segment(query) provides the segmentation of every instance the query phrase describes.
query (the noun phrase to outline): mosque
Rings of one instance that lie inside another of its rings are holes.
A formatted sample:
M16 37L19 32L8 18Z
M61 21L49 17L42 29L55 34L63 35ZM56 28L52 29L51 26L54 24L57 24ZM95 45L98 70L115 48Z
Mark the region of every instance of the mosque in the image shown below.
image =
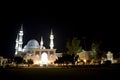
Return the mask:
M54 62L60 55L61 57L60 53L56 53L56 49L54 49L54 36L52 31L51 29L50 38L50 42L49 47L51 48L47 49L46 50L45 46L43 46L43 41L44 43L43 38L42 36L40 42L40 43L36 40L35 39L29 40L27 44L23 47L22 48L23 44L23 34L24 36L23 29L23 25L21 25L21 28L18 34L16 39L15 52L15 56L19 56L23 57L23 59L27 61L28 59L32 59L33 60L33 64L36 64L41 66L45 65L54 64Z

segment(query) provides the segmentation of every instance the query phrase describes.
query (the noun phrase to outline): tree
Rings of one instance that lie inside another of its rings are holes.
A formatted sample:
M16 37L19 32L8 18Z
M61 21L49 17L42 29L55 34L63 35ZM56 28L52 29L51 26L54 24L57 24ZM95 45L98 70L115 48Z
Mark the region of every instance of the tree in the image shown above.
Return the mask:
M68 41L66 45L67 50L68 49L67 53L69 54L73 54L76 55L77 53L82 51L82 47L80 45L80 40L79 40L75 37L71 40L73 41Z
M98 46L94 43L92 43L92 54L93 52L92 57L93 59L97 59L97 50Z
M68 49L67 52L63 53L62 56L63 57L57 58L59 59L54 62L56 63L66 63L66 64L70 63L74 64L78 59L77 53L81 52L82 51L82 47L80 45L80 40L79 40L75 37L71 40L73 41L68 41L66 44L66 48Z
M27 61L28 67L32 64L33 64L33 60L32 59L28 59Z
M114 54L114 58L120 58L120 52L118 52Z
M82 51L82 47L80 45L80 40L79 40L75 37L73 37L72 41L68 41L66 45L66 47L68 50L66 55L65 55L68 63L69 62L74 63L77 59L79 57L75 57L78 55L76 54Z
M102 53L100 50L100 43L96 42L93 42L91 46L92 50L92 54L93 52L92 57L92 58L96 60L96 59L100 59L103 54Z
M19 56L17 56L14 58L15 64L16 62L16 66L17 68L19 63L20 65L23 61L23 58Z

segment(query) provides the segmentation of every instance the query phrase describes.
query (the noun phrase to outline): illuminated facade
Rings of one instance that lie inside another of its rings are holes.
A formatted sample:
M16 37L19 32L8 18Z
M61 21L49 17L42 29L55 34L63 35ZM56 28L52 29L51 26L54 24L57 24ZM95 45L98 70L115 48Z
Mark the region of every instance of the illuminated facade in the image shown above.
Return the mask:
M92 56L92 51L88 51L82 50L82 52L76 54L78 55L80 60L89 60L90 56L91 54Z
M21 30L20 30L18 35L17 36L15 48L15 56L22 56L27 62L28 59L32 59L35 65L36 64L37 64L41 66L45 65L54 64L54 62L57 58L56 48L55 50L54 47L54 41L53 43L54 39L54 36L52 31L51 29L50 40L50 46L49 44L50 48L48 49L46 49L44 45L43 47L44 43L43 38L42 36L41 39L40 43L36 40L35 39L29 40L27 44L22 48L23 40L22 42L23 36L23 24L21 27Z

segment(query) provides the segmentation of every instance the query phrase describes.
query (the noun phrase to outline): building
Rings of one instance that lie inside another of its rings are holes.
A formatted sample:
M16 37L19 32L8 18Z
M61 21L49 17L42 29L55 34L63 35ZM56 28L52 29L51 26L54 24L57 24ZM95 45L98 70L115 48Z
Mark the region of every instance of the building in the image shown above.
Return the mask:
M82 52L76 54L79 56L79 59L84 61L85 60L89 60L90 59L90 55L92 55L92 51L87 51L83 50Z
M0 56L0 66L5 66L7 63L8 59L6 58L2 58L4 57Z
M50 38L50 42L49 47L51 48L47 49L45 48L47 47L43 46L44 44L43 37L41 37L40 43L35 39L29 40L27 44L23 47L23 34L24 36L23 29L23 25L21 25L21 28L18 35L17 34L15 49L15 56L20 56L24 58L24 60L28 61L26 60L31 59L32 59L34 64L37 64L41 66L45 65L54 64L54 62L58 57L57 55L61 56L58 54L60 53L56 53L56 49L54 49L54 37L53 32L51 29Z

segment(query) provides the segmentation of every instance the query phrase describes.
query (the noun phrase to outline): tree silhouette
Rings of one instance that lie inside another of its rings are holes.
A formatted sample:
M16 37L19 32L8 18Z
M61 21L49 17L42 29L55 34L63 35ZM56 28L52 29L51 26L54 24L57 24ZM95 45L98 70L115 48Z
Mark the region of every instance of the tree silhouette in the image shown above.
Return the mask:
M91 46L92 52L93 53L92 58L96 60L96 59L100 59L103 54L100 50L100 43L98 42L93 42Z
M70 41L71 40L67 41L66 46L67 50L68 48L67 52L66 52L61 55L63 56L59 58L54 62L57 63L64 63L69 64L70 63L74 64L78 59L78 57L77 53L81 52L82 51L82 47L80 45L80 39L79 41L76 37L72 37L74 38Z
M14 60L16 64L16 66L17 68L19 63L20 65L23 61L23 58L19 56L15 56L17 57L14 57Z
M68 50L65 56L67 60L65 61L69 62L73 63L71 64L75 63L75 60L76 62L78 57L77 54L78 53L82 51L82 47L80 45L80 40L75 37L74 36L72 40L67 42L66 47ZM63 54L63 56L64 56L64 55Z
M28 59L27 61L28 67L31 67L29 66L33 64L33 60L32 59Z
M68 48L67 54L72 54L76 55L77 53L82 51L82 47L80 45L80 40L79 40L75 37L71 40L73 41L68 41L66 45L67 50Z

